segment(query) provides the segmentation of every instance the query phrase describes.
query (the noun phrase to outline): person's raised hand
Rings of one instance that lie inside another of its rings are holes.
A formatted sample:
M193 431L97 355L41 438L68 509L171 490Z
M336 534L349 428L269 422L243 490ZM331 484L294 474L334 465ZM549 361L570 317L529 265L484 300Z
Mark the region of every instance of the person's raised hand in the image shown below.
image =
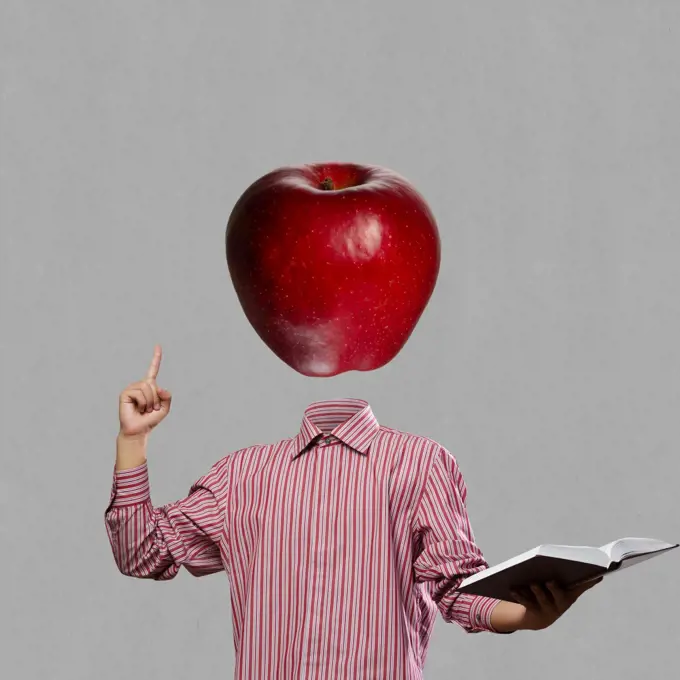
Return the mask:
M602 578L568 589L561 588L557 583L548 583L543 586L536 584L521 592L517 591L512 593L516 601L526 609L521 626L524 630L542 630L552 625L572 606L581 595L601 581Z
M170 409L172 396L168 391L158 386L156 381L162 358L162 348L157 344L152 360L145 378L126 387L120 395L119 402L120 435L127 437L136 437L146 435L167 416Z

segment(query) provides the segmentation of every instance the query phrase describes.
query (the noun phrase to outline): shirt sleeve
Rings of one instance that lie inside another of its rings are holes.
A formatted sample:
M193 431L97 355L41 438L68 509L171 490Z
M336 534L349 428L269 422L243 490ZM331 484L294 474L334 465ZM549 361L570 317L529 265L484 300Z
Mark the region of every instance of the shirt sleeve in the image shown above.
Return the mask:
M463 478L452 454L440 447L432 464L415 516L414 549L414 569L416 582L423 583L445 620L459 625L466 631L472 633L484 631L496 632L491 625L491 613L500 600L460 593L456 590L463 579L489 567L476 543L466 509L467 492Z
M224 533L224 509L229 487L225 461L223 460L192 485L187 498L159 507L152 507L147 464L114 473L110 502L105 513L106 528L116 564L122 573L132 577L159 580L173 579L183 565L193 576L202 576L223 570L221 543L226 540Z

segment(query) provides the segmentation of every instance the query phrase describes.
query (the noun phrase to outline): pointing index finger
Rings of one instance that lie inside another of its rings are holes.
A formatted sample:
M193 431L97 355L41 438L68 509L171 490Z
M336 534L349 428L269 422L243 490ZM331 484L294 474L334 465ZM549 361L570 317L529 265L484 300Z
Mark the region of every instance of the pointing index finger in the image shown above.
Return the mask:
M155 380L158 374L162 357L162 350L160 345L156 345L153 357L147 373L147 379Z

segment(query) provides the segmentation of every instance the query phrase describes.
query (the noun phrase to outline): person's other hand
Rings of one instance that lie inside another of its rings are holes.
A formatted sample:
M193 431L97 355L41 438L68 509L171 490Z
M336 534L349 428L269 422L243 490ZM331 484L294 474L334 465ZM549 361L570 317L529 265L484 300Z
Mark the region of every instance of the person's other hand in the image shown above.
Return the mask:
M526 608L521 627L526 630L542 630L552 625L573 605L580 596L600 582L602 578L568 589L564 589L554 582L545 585L535 584L528 588L521 591L513 591L512 595L520 605Z
M166 417L170 409L172 396L168 391L158 386L156 380L159 370L162 357L162 348L157 345L145 379L130 385L120 394L119 405L120 435L127 437L134 437L147 434Z

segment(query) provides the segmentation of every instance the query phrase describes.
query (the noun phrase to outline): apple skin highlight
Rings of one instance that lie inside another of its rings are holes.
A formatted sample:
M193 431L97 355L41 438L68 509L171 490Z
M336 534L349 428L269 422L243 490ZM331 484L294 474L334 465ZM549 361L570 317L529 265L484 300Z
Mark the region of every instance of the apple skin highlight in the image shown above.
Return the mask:
M234 205L226 229L226 256L230 276L245 315L264 343L283 361L300 374L311 377L331 377L345 372L374 370L388 364L405 345L425 309L436 285L441 259L440 237L434 216L420 193L404 177L383 167L345 163L320 163L276 169L252 183Z

